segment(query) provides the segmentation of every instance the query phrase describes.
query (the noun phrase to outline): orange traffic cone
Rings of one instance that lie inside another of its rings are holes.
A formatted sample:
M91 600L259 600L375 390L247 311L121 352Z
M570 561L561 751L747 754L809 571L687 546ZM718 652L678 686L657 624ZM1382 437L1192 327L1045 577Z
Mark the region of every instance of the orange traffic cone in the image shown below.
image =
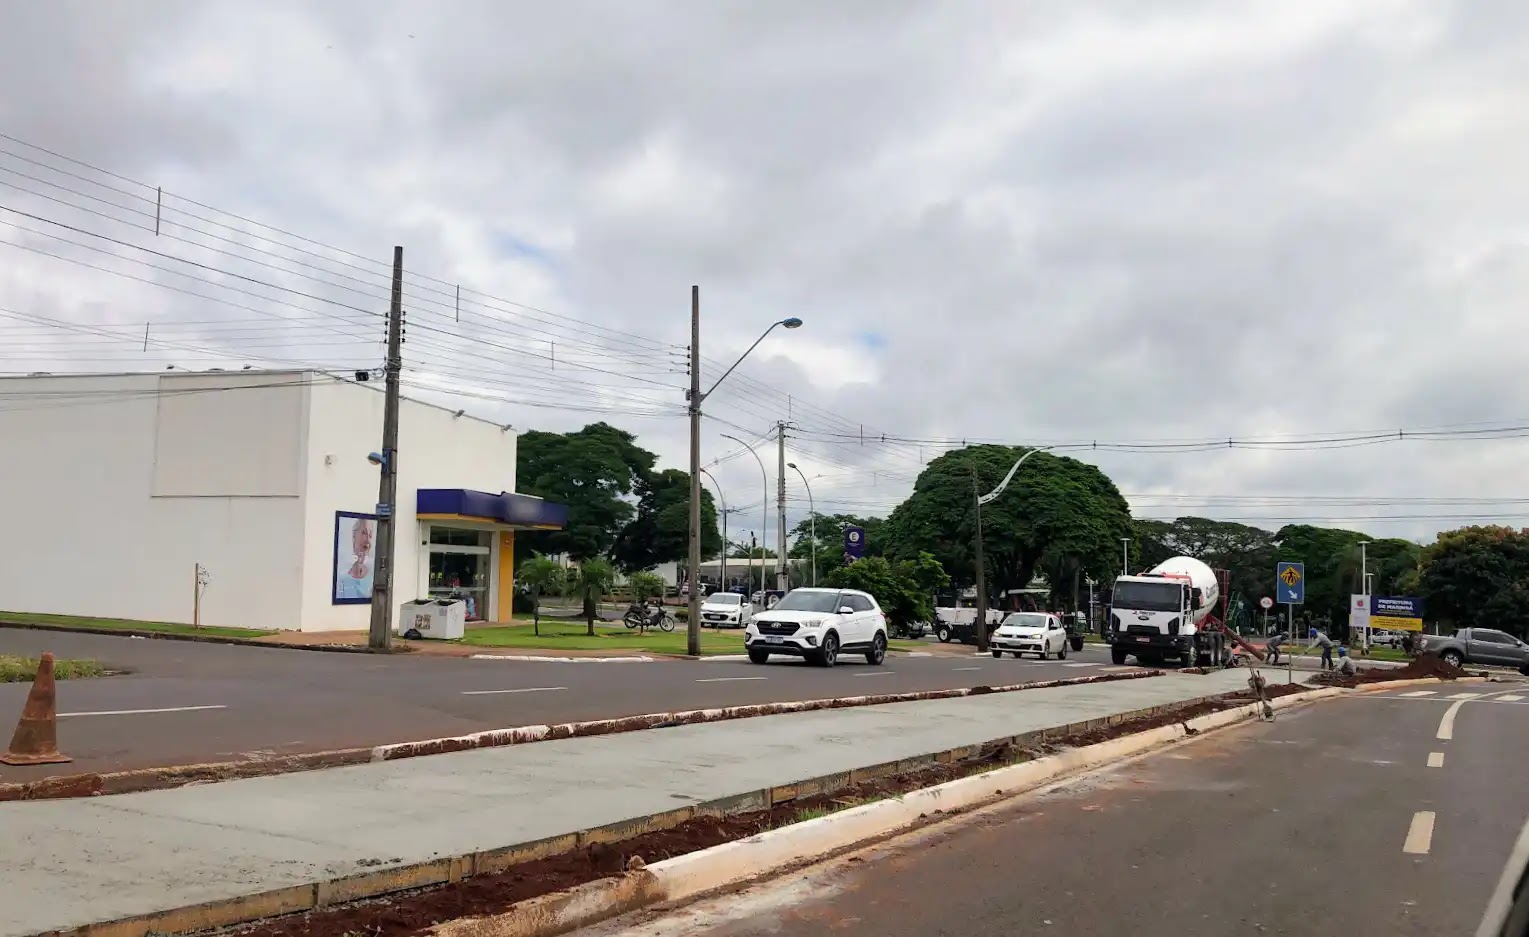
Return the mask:
M37 765L71 762L71 758L59 752L56 743L56 694L54 672L54 656L50 653L43 653L40 659L37 673L9 748L4 754L0 754L0 763L11 765Z

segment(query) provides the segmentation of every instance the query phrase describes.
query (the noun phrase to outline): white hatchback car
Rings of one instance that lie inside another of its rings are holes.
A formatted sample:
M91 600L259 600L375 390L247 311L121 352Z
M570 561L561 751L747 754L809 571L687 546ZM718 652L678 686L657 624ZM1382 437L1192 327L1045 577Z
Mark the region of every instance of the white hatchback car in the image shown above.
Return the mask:
M833 667L841 653L863 653L868 663L879 666L885 659L888 638L886 618L873 596L861 591L824 588L799 588L789 592L771 609L759 613L748 625L743 637L750 662L763 665L774 654L802 657L819 666Z
M714 627L745 627L753 617L753 605L742 595L732 592L717 592L705 597L701 610L701 618L703 625Z
M1068 636L1059 618L1052 614L1036 612L1016 612L1008 615L990 639L990 650L994 658L1000 658L1005 651L1012 653L1015 658L1031 652L1044 661L1054 652L1059 660L1067 658L1068 649Z

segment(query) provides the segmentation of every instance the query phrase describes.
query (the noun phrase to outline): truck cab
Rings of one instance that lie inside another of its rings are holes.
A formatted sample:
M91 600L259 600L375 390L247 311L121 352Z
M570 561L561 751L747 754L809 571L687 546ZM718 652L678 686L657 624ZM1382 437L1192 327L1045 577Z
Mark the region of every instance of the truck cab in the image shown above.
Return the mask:
M1150 574L1120 577L1115 581L1108 621L1107 639L1111 647L1112 663L1122 666L1131 655L1146 666L1157 666L1169 658L1177 658L1186 666L1224 663L1224 645L1219 634L1208 633L1200 627L1215 599L1194 586L1189 579L1172 575Z

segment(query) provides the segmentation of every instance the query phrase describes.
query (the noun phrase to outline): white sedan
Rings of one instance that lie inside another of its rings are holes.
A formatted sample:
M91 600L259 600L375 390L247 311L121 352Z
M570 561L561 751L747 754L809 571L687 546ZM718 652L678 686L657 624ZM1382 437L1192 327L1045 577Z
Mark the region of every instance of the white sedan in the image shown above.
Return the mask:
M1068 637L1059 617L1047 613L1031 612L1016 612L1008 615L990 639L990 650L994 658L1000 658L1004 652L1012 653L1016 659L1025 654L1035 654L1042 660L1047 659L1054 653L1059 660L1066 659L1068 652Z
M753 617L753 606L744 596L731 592L716 592L706 597L701 607L701 620L704 625L712 627L746 627Z

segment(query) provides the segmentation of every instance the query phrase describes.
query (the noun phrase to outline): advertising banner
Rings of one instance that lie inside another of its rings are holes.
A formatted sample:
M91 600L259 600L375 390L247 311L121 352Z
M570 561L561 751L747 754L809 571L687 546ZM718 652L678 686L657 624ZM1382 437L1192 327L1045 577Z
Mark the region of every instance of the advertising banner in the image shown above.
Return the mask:
M863 557L865 548L865 530L861 527L847 527L845 531L844 552L847 559L852 562Z
M371 604L375 561L376 515L338 511L335 516L332 579L332 604Z
M1421 631L1423 626L1423 604L1421 599L1416 597L1372 596L1370 607L1370 627L1377 629Z

